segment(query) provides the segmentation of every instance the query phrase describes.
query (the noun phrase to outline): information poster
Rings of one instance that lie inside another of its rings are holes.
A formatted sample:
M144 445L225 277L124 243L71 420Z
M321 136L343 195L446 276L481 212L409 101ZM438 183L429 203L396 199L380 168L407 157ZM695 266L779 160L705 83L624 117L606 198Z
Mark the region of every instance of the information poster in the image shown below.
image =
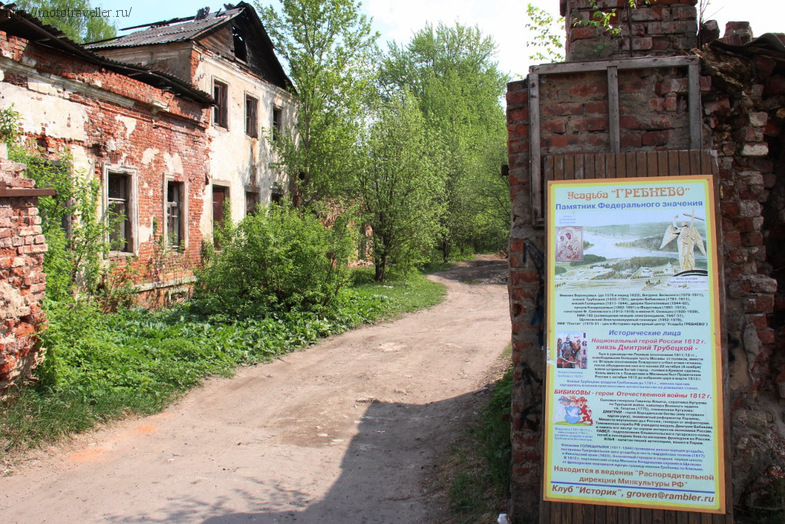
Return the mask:
M711 175L680 177L580 180L548 182L548 281L547 361L544 498L554 501L719 513L725 512L721 348L714 193Z

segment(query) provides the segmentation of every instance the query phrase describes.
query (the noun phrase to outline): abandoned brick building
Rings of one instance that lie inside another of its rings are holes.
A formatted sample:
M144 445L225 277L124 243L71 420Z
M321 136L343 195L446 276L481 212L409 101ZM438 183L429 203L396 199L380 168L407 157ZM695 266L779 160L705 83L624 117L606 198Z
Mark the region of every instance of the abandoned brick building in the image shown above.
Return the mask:
M71 155L74 176L98 178L103 192L97 215L112 211L124 217L110 236L114 248L108 258L121 269L128 267L141 300L156 302L183 291L194 280L193 271L201 262L203 242L211 242L215 224L222 222L225 207L237 221L259 206L281 198L288 186L286 176L275 167L272 143L295 119L296 103L290 92L291 84L274 53L272 44L253 8L243 3L212 14L202 9L197 16L153 24L147 29L89 48L66 39L59 30L10 5L0 5L0 106L18 111L23 140L37 147L51 160ZM0 366L29 369L29 365L17 361L0 347ZM7 349L17 355L28 354L35 341L25 332L26 346ZM16 263L17 253L0 252L0 262ZM5 244L13 240L2 231L0 237ZM18 317L6 325L18 325Z
M726 445L729 463L727 514L708 516L710 522L732 522L733 507L750 507L780 480L783 463L783 400L785 396L785 295L782 290L785 277L785 195L783 127L785 120L785 50L783 34L754 38L747 23L729 23L723 39L704 29L699 36L696 0L661 0L632 7L626 1L606 0L596 5L602 10L619 9L612 20L622 31L617 38L597 27L573 22L589 19L595 6L588 0L561 0L561 12L567 19L566 62L532 67L526 80L510 83L507 94L508 150L512 206L509 285L515 371L512 412L513 436L512 516L539 515L541 522L634 522L652 518L650 510L542 502L543 446L543 393L546 365L541 321L543 278L539 255L546 251L544 196L547 180L571 178L608 178L699 173L715 174L719 198L720 257L724 286L721 292L724 314L722 330L725 359L726 420L730 427ZM676 512L660 510L653 518L676 522Z
M296 105L291 92L292 84L275 55L272 43L254 9L243 1L212 14L207 7L192 17L152 23L148 28L108 41L86 46L98 54L114 60L141 65L172 74L213 95L214 103L211 122L207 129L210 180L207 196L213 203L202 217L202 230L206 233L213 224L223 222L224 202L229 202L233 221L238 221L256 206L280 199L286 189L287 181L283 173L274 167L275 160L271 144L294 120Z

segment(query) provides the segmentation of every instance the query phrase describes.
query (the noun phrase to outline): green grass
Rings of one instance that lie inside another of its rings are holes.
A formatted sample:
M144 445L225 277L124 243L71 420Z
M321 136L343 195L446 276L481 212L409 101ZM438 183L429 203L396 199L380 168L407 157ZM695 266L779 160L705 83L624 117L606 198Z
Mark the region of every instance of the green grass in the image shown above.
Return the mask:
M398 317L402 314L415 311L433 306L443 301L446 295L445 286L426 279L422 273L413 273L408 276L395 281L379 283L373 281L373 268L363 268L355 270L353 281L354 285L349 290L361 300L370 303L375 303L380 298L385 310L380 312L373 320L387 320Z
M479 424L468 432L465 438L453 447L450 459L452 480L449 489L451 515L447 520L452 523L469 524L480 522L495 522L499 513L506 513L511 471L510 423L507 416L510 411L512 380L512 368L493 386L493 394L481 417Z
M45 361L36 371L37 386L26 386L12 400L0 405L0 450L5 454L21 451L92 428L99 424L134 414L157 413L208 375L231 376L236 366L268 361L276 356L311 345L323 337L348 330L361 324L394 318L402 314L438 304L445 296L444 287L415 274L395 283L375 284L362 269L354 275L354 284L342 290L334 304L319 313L300 311L270 314L262 318L238 319L218 314L206 314L192 303L156 311L133 309L106 315L88 306L48 304L49 329L41 335L47 351Z

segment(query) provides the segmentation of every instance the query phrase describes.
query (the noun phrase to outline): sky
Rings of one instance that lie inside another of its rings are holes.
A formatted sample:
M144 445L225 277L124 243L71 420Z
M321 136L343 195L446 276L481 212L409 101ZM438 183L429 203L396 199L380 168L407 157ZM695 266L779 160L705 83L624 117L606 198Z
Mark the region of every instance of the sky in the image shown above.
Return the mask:
M361 0L364 12L372 18L373 28L381 34L380 43L386 51L388 40L403 44L409 42L413 34L429 23L436 25L440 22L450 25L458 22L464 25L478 26L484 35L492 36L498 47L496 59L500 69L514 79L524 78L533 63L529 58L526 43L531 36L525 29L527 4L531 3L556 15L559 10L559 0ZM112 11L110 19L120 28L174 18L194 15L199 8L207 6L214 12L224 4L210 0L184 0L163 3L159 0L93 0L91 5ZM781 0L709 0L705 19L717 19L722 33L727 21L749 21L755 36L770 32L785 32L785 3ZM260 0L264 4L277 3L266 0Z

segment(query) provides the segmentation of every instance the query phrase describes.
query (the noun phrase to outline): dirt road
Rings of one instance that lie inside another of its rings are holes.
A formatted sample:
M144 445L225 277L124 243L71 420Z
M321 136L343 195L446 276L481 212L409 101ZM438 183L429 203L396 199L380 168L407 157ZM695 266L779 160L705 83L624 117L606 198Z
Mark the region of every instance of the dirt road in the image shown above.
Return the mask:
M484 257L432 277L448 286L448 298L443 304L393 322L362 328L333 338L269 364L241 369L233 379L212 379L165 412L145 419L129 420L79 438L69 445L37 453L10 477L0 478L0 510L6 522L185 522L401 523L438 522L445 501L429 482L433 470L455 436L461 434L478 404L476 392L503 363L500 357L510 338L504 259Z

